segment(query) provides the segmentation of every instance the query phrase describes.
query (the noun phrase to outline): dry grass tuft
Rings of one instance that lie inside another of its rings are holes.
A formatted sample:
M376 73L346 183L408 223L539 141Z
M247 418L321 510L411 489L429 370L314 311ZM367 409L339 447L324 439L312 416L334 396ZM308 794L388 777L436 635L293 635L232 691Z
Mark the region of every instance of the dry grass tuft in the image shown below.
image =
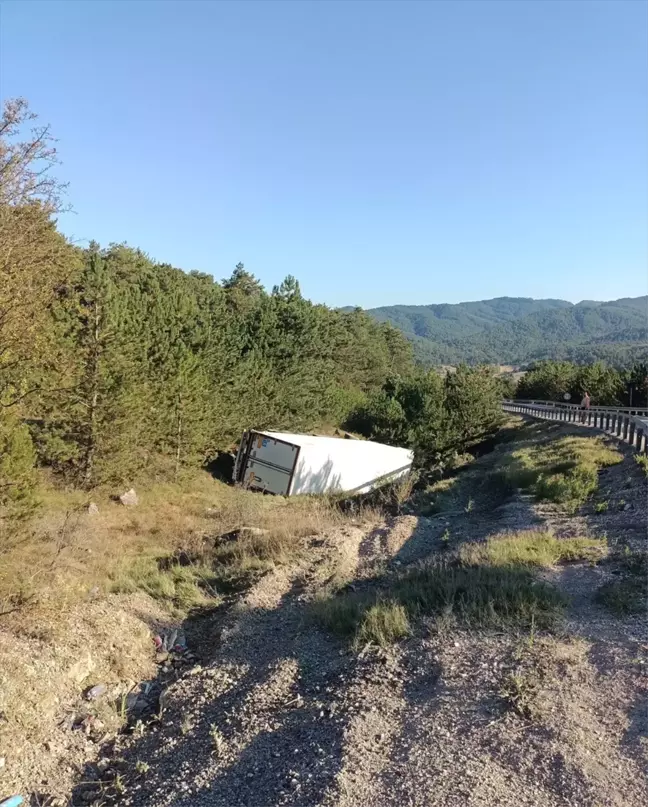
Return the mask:
M550 533L531 530L491 537L485 543L473 543L463 545L460 550L460 559L467 565L512 566L536 566L549 567L561 562L571 562L580 560L597 561L607 555L607 542L603 539L578 537L559 539Z
M218 597L218 581L293 560L303 547L302 539L341 523L344 517L332 503L318 498L283 499L232 488L202 473L182 485L161 485L137 490L141 504L131 509L115 503L109 496L115 491L93 491L91 499L99 505L99 514L87 514L88 496L77 492L65 492L44 488L39 516L0 546L0 612L44 607L53 598L62 612L96 588L103 593L141 590L181 611L204 603L206 598ZM244 526L256 527L263 532L241 536L237 541L221 542L217 539ZM160 565L160 560L183 551L191 560L191 565Z

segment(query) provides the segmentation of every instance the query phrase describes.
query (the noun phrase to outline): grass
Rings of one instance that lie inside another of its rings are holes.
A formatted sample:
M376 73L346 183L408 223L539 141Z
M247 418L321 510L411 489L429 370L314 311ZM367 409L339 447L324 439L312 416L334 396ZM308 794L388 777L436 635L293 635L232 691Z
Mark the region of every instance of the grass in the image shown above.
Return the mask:
M520 716L531 721L537 720L541 714L538 704L538 698L539 682L537 676L525 672L518 671L507 674L500 690L500 695L506 705Z
M628 551L619 560L618 568L619 576L602 585L596 592L595 597L596 601L615 614L621 616L638 613L645 613L648 603L648 555L644 553L632 553Z
M224 737L218 728L216 724L211 724L209 733L210 735L212 747L212 755L218 757L223 755L226 746L226 742Z
M54 602L61 611L86 597L90 589L113 593L142 591L179 612L214 599L244 577L293 560L303 551L303 539L341 522L345 518L329 500L311 497L284 499L235 489L212 479L208 474L199 474L181 485L162 484L137 488L140 504L133 508L124 507L109 499L114 490L96 490L90 495L59 490L43 485L41 512L31 523L0 545L0 612L38 608ZM218 541L219 536L230 534L245 525L261 528L259 533L241 535L238 540ZM99 514L89 516L85 506L90 498L99 505ZM180 552L192 559L189 565L174 564L173 557Z
M184 614L194 607L210 603L215 604L220 599L215 588L217 578L210 566L200 563L186 566L172 565L167 569L160 567L159 559L155 557L142 557L133 561L129 559L120 567L110 574L110 592L115 593L132 593L136 591L142 591L165 605L171 610L178 610Z
M644 454L635 454L635 461L640 467L643 471L643 472L648 478L648 455Z
M577 537L560 539L548 532L527 531L490 538L486 542L467 544L461 547L460 556L465 565L474 565L539 567L549 567L559 563L581 560L597 561L607 554L607 542L603 539Z
M356 640L359 646L371 643L381 646L386 646L407 636L410 632L410 625L407 611L403 604L393 600L378 601L364 612L358 631Z
M622 462L623 458L618 450L608 447L602 437L564 437L556 440L545 441L513 451L504 461L501 472L504 478L500 484L532 492L540 500L548 500L562 505L573 511L598 489L598 472L602 468Z
M603 501L596 504L594 509L597 514L599 514L607 512L609 508L609 502L607 501Z
M388 644L410 633L412 620L422 616L431 616L444 622L453 621L472 627L515 627L551 628L560 617L566 603L564 597L555 587L537 579L533 570L542 567L551 567L557 563L581 560L596 561L606 554L605 540L585 538L558 539L548 533L528 531L490 538L487 542L463 545L455 558L435 559L381 581L374 590L365 592L348 592L317 602L314 606L315 618L325 627L358 647L370 642L380 645Z

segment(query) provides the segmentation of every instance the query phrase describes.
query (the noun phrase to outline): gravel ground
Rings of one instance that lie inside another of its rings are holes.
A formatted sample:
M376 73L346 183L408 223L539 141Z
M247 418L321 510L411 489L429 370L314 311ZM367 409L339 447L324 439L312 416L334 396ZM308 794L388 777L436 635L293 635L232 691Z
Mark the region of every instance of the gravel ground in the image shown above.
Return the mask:
M453 540L476 539L504 530L546 525L562 535L607 533L610 542L645 548L646 502L645 481L631 459L606 471L599 498L622 497L625 504L598 515L591 504L577 515L567 516L522 496L500 508L440 517L399 516L367 531L351 527L313 539L307 560L295 567L276 570L259 581L206 635L201 662L165 691L160 719L149 728L120 736L101 762L89 763L74 794L74 803L208 807L291 805L295 807L387 807L405 805L432 807L634 807L648 803L645 668L648 639L644 618L616 619L593 603L591 593L611 573L602 566L571 565L546 575L571 595L572 603L561 635L529 637L493 632L439 631L432 622L422 625L415 636L386 651L371 647L355 654L318 628L309 616L309 604L337 578L355 577L358 585L370 585L370 578L388 564L406 565L438 549L441 535L450 524ZM509 708L502 693L512 673L526 678L533 716Z

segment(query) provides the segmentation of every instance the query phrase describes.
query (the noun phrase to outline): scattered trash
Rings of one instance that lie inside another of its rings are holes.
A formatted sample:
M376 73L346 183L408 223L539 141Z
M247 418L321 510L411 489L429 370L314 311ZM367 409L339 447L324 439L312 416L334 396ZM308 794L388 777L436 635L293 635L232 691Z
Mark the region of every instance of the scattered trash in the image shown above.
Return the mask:
M95 515L99 513L99 509L97 504L93 502L91 502L87 505L86 512L90 515Z
M23 804L24 798L21 796L17 795L5 799L0 802L0 807L19 807L19 805Z
M86 691L85 696L86 700L97 700L104 695L107 691L107 685L103 684L97 684Z
M4 757L0 757L0 769L4 767L6 763L6 758Z
M139 502L138 497L135 490L132 488L118 497L122 505L127 506L136 506Z

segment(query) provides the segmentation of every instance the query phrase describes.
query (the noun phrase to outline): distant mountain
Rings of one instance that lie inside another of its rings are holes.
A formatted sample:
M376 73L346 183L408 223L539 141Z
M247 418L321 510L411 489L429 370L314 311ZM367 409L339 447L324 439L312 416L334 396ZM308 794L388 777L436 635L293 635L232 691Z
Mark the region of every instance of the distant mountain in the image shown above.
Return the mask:
M367 312L380 321L387 321L402 330L413 343L417 358L427 364L489 363L521 365L543 358L562 358L580 361L603 359L615 365L648 358L648 296L606 302L584 301L577 304L555 299L538 300L505 297L475 302L411 306L399 305L371 309Z

